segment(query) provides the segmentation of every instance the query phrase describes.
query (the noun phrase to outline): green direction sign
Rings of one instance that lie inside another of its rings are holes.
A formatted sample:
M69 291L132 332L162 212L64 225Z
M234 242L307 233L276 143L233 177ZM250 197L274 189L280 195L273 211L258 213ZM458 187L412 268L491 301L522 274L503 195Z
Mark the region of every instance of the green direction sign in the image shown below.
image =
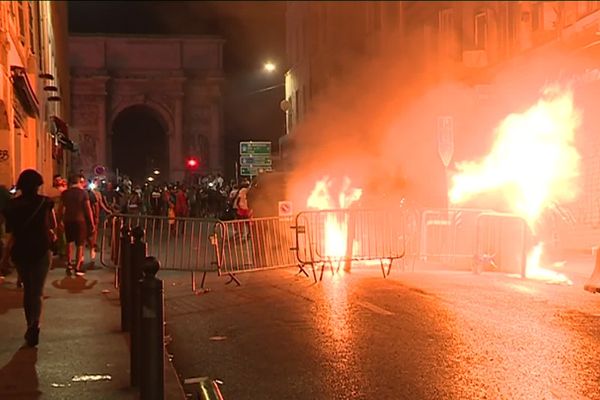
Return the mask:
M256 176L261 173L266 172L270 172L272 171L272 167L267 167L245 166L241 166L240 169L240 175L243 176Z
M240 155L271 155L271 142L254 142L250 141L248 142L240 142Z
M259 155L255 156L241 156L240 159L240 165L243 166L271 166L272 164L272 160L270 156L266 156Z

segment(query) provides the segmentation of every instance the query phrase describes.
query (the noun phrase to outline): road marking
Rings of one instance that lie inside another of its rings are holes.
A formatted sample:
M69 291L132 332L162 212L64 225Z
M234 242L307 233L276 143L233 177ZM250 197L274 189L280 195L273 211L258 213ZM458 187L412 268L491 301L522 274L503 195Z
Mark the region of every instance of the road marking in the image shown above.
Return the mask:
M383 315L391 315L395 314L391 312L373 304L369 302L363 301L365 302L357 302L357 304L375 313Z

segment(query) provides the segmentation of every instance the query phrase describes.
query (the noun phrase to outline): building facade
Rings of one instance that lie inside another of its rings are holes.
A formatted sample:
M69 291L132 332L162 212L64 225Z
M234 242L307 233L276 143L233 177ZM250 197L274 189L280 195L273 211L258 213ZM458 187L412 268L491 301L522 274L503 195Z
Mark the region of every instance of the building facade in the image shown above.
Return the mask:
M75 146L68 136L69 106L69 73L67 55L67 4L63 2L39 1L11 1L0 3L0 68L2 72L0 79L0 184L12 186L21 171L28 168L38 169L44 177L46 190L51 186L53 174L67 174L70 152Z
M496 107L494 94L498 88L493 85L500 70L525 63L537 54L554 49L587 57L587 64L570 73L581 75L600 70L600 1L468 1L396 2L374 1L370 2L287 2L287 49L289 69L286 75L286 96L287 134L279 140L283 149L291 143L302 141L297 128L311 112L316 98L336 81L343 81L348 71L377 54L411 55L405 59L415 70L426 70L431 84L449 79L461 82L473 89L473 113L493 113ZM600 242L600 136L593 117L579 134L578 145L582 158L582 173L581 194L574 204L558 205L553 217L555 234L564 248L588 248ZM597 83L592 82L587 90L589 107L596 99L591 92L598 91ZM455 120L454 127L460 129L465 121ZM467 142L455 144L457 152ZM352 58L356 63L342 62Z
M160 170L163 181L184 179L186 158L193 157L200 161L202 172L222 171L223 165L223 131L222 86L224 79L222 64L222 39L208 36L175 38L156 36L135 37L131 36L80 36L70 36L69 55L71 64L72 112L73 127L80 145L78 156L74 163L76 169L82 170L87 175L94 175L97 168L114 173L129 175L139 182L155 170Z

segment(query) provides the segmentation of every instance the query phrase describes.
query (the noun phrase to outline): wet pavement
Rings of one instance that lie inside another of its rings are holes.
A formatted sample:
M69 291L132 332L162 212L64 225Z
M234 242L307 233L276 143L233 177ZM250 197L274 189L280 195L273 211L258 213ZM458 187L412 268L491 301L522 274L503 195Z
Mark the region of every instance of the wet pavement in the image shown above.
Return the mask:
M117 292L113 284L114 274L110 269L98 268L88 271L85 276L66 276L63 268L50 271L46 284L39 345L35 349L24 346L25 321L22 306L22 290L16 287L16 273L10 274L0 285L0 399L21 400L75 400L100 399L121 400L139 398L138 390L130 387L129 344L128 336L120 331L120 305ZM166 399L184 399L181 388L170 363L165 362Z
M383 279L377 266L334 276L327 272L318 285L291 269L239 275L242 286L223 285L228 279L211 276L207 281L208 293L192 294L189 274L165 272L167 329L173 339L170 348L181 379L208 376L224 381L221 387L225 399L581 399L600 399L600 296L585 292L578 280L571 286L554 285L495 274L475 275L463 272L402 272L394 269L389 279ZM583 277L589 267L586 259L577 271Z

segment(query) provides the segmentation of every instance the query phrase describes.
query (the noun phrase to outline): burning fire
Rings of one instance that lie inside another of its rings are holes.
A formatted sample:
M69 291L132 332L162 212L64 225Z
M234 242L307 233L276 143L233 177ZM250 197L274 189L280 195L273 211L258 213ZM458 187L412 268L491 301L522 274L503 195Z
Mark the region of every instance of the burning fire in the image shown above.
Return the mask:
M525 219L533 233L536 233L537 223L543 212L554 204L574 200L578 193L575 180L579 175L580 157L574 145L575 134L580 124L580 114L574 105L572 90L545 89L541 99L533 106L521 114L512 114L505 118L496 129L496 138L491 151L484 159L478 162L467 161L456 164L457 173L452 178L449 194L450 202L456 204L462 203L479 194L493 192L502 193L510 210ZM543 249L543 243L538 243L531 251L527 259L527 277L547 280L569 282L568 277L540 267L540 259Z
M315 210L330 210L347 209L351 204L360 199L363 190L351 187L351 181L348 177L344 177L339 192L335 197L331 195L331 190L333 183L329 176L317 181L307 201L307 208ZM326 213L324 224L324 256L329 258L338 260L344 258L347 250L348 216L344 213L333 213Z

